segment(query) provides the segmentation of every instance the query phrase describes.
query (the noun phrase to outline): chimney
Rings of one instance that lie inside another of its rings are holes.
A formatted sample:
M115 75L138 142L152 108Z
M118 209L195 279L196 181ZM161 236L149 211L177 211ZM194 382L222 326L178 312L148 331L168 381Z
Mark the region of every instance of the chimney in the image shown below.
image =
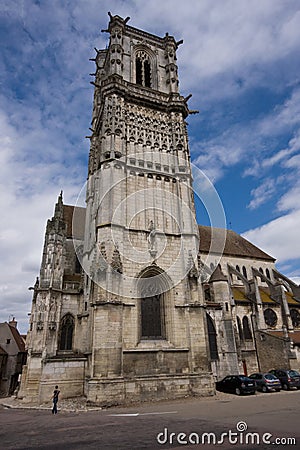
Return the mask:
M17 328L17 321L15 321L15 317L13 317L13 319L9 321L9 325L15 328Z

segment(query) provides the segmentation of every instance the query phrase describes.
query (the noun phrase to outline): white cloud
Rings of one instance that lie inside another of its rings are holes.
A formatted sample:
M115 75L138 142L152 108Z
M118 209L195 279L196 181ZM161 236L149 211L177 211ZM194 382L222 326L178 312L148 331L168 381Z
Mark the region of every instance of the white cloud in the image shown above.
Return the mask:
M290 139L289 143L287 148L280 150L273 155L273 156L269 158L265 158L262 162L262 167L267 168L267 167L271 167L276 164L283 161L285 166L288 167L288 163L286 160L289 156L293 155L296 152L300 150L300 130L297 130L297 135Z
M295 186L290 189L287 193L282 196L278 203L278 210L283 212L286 211L296 211L300 209L299 198L300 200L300 183L297 183L299 184Z
M277 136L282 133L288 130L291 130L294 126L299 127L300 123L300 89L297 87L292 90L291 96L281 105L278 105L274 110L272 114L267 115L264 119L260 121L259 132L265 136L271 136L269 135ZM292 137L297 140L291 140L289 143L290 150L293 151L299 144L299 133Z
M0 275L1 308L0 315L2 321L8 320L10 315L14 315L17 319L22 330L26 331L28 321L27 314L30 310L30 304L31 294L27 289L34 281L39 272L46 220L52 216L54 204L61 188L66 189L66 198L74 201L80 189L81 182L78 176L79 170L74 160L74 169L64 166L58 154L51 154L51 145L47 148L47 136L38 121L33 132L23 127L19 123L19 130L12 126L8 117L0 110L0 134L2 138L0 144L0 187L1 191L0 206L2 211L0 237L0 252L2 256L2 265ZM29 153L34 151L37 147L37 142L41 143L45 153L40 157L34 154L31 158ZM49 164L46 163L48 154ZM35 163L36 159L41 161Z
M251 191L252 199L248 205L247 207L250 209L255 209L257 208L271 199L275 191L275 183L273 179L267 179L259 186Z
M300 209L289 214L282 216L260 227L250 230L243 234L244 237L272 256L275 256L280 263L291 260L300 258L300 242L299 238L300 220Z

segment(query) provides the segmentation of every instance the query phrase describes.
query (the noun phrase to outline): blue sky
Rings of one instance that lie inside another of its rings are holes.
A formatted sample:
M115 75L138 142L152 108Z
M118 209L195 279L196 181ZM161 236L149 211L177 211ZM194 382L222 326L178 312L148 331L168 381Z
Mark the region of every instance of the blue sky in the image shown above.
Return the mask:
M0 203L2 214L0 224L1 269L0 274L0 321L8 320L11 315L16 316L22 331L27 331L27 314L30 310L31 293L27 288L33 284L39 270L46 219L52 216L54 204L62 188L65 203L74 203L87 175L88 140L93 94L90 74L95 70L89 59L94 57L94 47L105 48L107 35L99 31L107 27L109 11L131 19L129 24L163 37L166 31L185 42L178 50L180 90L183 95L193 94L188 106L201 112L188 118L192 160L213 182L222 200L229 226L277 258L279 269L300 282L300 153L300 26L300 5L298 0L197 0L133 1L109 0L42 0L0 0L0 77ZM207 219L198 213L198 222L207 224Z

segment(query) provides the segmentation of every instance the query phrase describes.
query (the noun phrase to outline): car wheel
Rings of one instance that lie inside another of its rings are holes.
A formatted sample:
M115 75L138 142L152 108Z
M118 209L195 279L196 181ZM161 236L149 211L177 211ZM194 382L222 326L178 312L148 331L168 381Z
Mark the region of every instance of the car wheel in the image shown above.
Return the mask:
M262 387L262 391L263 393L267 393L268 391L267 387L264 385Z
M241 389L237 387L235 390L236 395L241 395Z
M282 387L284 391L285 390L289 390L289 388L288 384L284 383Z
M297 390L300 390L300 386L297 386Z

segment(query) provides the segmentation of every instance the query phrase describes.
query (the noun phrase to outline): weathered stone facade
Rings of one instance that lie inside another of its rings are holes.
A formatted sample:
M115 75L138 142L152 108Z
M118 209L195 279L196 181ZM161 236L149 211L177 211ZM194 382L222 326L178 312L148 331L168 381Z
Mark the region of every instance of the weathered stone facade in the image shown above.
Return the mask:
M22 378L20 396L26 401L44 401L50 398L54 385L59 384L64 397L85 395L91 403L106 405L151 399L179 398L188 395L210 395L214 393L214 379L233 372L266 370L263 361L266 346L283 355L282 364L287 366L294 357L291 353L288 332L294 330L289 312L288 298L299 309L298 287L277 272L272 258L233 232L208 229L196 224L188 141L185 119L190 112L185 98L179 94L176 55L179 42L167 34L161 38L129 26L126 19L111 15L108 31L110 38L107 50L97 50L90 154L86 192L86 209L63 204L62 194L57 201L53 218L47 224L40 276L35 285L28 339L28 362ZM277 311L276 325L266 326L264 312L270 305ZM214 254L211 240L219 239L222 233L225 246L221 254ZM273 336L279 330L285 330L284 336Z

